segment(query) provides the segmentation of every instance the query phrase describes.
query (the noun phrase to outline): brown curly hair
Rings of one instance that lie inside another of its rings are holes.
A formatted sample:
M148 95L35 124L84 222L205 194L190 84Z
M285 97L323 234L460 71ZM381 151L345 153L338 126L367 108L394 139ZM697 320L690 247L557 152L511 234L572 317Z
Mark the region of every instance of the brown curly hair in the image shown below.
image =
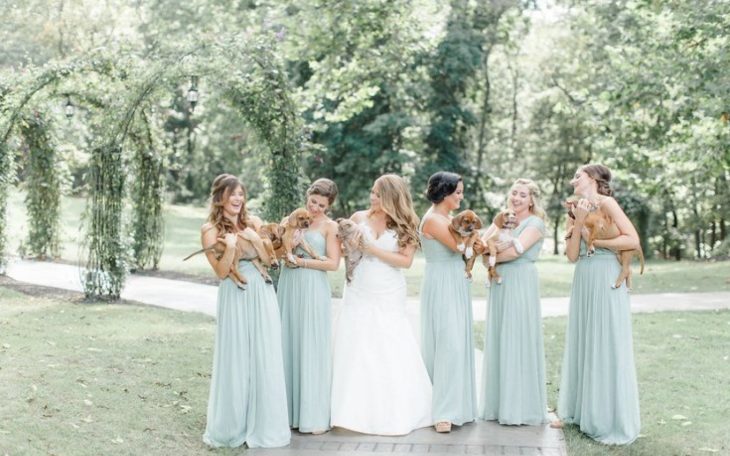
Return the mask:
M236 176L229 174L221 174L215 178L211 186L210 201L210 212L207 220L217 231L220 236L226 233L236 233L248 227L248 216L245 205L246 199L246 189ZM231 194L239 187L243 190L244 195L244 199L242 207L237 219L236 226L224 215L224 206L227 202Z
M387 228L396 230L399 248L403 248L409 245L420 246L417 230L419 223L419 219L413 208L411 195L405 180L400 176L393 174L387 174L378 178L375 182L373 188L378 194L380 201L381 208L386 213L386 224Z

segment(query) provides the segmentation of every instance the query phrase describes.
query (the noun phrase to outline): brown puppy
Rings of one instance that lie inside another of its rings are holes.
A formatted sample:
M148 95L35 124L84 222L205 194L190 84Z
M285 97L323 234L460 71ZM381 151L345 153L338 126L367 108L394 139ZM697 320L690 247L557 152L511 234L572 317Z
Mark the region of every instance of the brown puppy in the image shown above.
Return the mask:
M340 240L345 258L346 272L346 277L347 283L351 283L355 269L361 260L363 256L362 248L363 244L362 236L356 236L361 232L359 226L353 221L349 219L339 218L336 221L338 225L338 229L337 238ZM355 241L358 237L358 242Z
M455 241L457 245L457 249L463 254L462 257L465 262L465 276L468 280L472 278L472 270L476 257L474 249L475 243L479 242L479 234L478 230L483 226L481 219L472 210L465 210L453 217L449 225L448 230Z
M295 263L295 259L293 251L296 244L312 258L326 260L326 257L322 257L316 254L304 237L304 231L308 229L312 222L312 217L305 208L298 208L282 221L281 225L284 227L284 233L282 237L283 247L283 256L288 267L293 268L299 267Z
M601 209L599 205L593 204L591 210L585 220L584 225L588 232L587 251L587 256L592 256L595 252L595 248L594 243L596 239L602 240L613 239L617 237L621 234L617 226L610 216ZM622 268L613 288L619 288L625 279L627 288L631 289L631 262L634 255L638 255L641 267L640 274L644 273L644 260L643 251L640 246L638 249L630 250L623 250L617 253L617 258ZM572 234L572 225L571 221L575 219L573 210L577 205L580 198L576 197L571 197L562 204L568 209L569 223L569 228L566 234L565 240L570 238Z
M268 223L262 225L258 232L259 235L262 239L265 249L272 259L271 267L275 269L279 267L277 260L284 257L284 250L283 237L285 230L282 225L275 223Z
M521 244L517 240L511 232L517 225L517 219L515 213L512 209L504 209L495 216L493 223L497 229L482 245L480 249L484 257L484 263L488 270L488 275L487 288L491 285L491 280L496 280L497 284L502 284L502 279L496 268L497 242L511 242L519 255L524 252Z
M274 258L267 249L263 240L253 230L247 231L247 236L240 232L237 235L234 258L228 275L240 289L245 289L248 282L246 278L238 269L238 264L240 260L250 260L265 279L266 283L271 283L273 282L266 269L272 266L272 262ZM224 238L218 238L215 244L210 247L199 250L187 256L183 261L185 261L197 254L210 251L214 252L219 261L225 252L226 246Z
M279 265L278 260L284 259L285 257L283 237L285 230L283 224L273 223L264 223L258 231L258 233L264 242L264 246L274 259L272 267L276 269Z

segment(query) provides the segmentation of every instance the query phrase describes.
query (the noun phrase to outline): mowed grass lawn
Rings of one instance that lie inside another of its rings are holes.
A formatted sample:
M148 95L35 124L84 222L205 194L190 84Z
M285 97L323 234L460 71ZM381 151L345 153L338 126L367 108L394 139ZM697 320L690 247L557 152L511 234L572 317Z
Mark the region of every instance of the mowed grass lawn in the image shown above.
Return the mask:
M194 455L210 453L200 438L204 432L215 325L212 318L202 315L134 305L71 302L68 298L27 296L0 285L0 398L0 454L115 455L163 454ZM596 443L569 427L565 429L569 455L638 455L653 456L730 454L730 435L727 431L730 408L730 311L635 314L634 321L635 350L640 392L642 428L641 437L629 447L607 447ZM546 364L550 406L556 405L566 318L545 319ZM245 454L245 449L214 451L220 455Z
M634 293L682 292L693 291L730 291L730 262L665 261L655 260L648 263L644 275L640 277L638 262L634 266ZM207 215L207 208L201 207L166 205L165 210L165 244L160 266L161 271L212 279L210 268L203 255L196 256L185 262L181 261L184 257L200 248L200 228ZM74 197L63 197L61 210L62 248L61 258L66 261L77 262L81 251L79 247L83 234L82 215L86 199ZM545 297L568 296L574 267L563 255L555 256L546 252L537 263L541 282L541 295ZM9 253L15 253L27 230L27 217L22 192L15 191L10 194L8 209L8 221ZM419 295L425 262L419 251L412 267L405 271L409 296ZM486 271L482 264L477 263L472 290L474 297L484 297L486 293L485 283ZM333 294L341 297L344 281L344 263L339 271L329 275Z

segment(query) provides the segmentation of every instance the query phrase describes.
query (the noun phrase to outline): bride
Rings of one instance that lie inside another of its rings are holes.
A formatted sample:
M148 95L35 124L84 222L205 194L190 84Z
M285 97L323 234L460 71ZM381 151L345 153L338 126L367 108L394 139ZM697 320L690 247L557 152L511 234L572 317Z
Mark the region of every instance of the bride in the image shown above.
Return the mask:
M397 175L384 175L376 180L370 194L370 210L356 212L351 218L360 226L365 245L363 249L365 256L355 270L352 282L345 288L342 309L337 323L334 346L331 425L367 434L390 435L404 435L415 429L432 425L431 408L432 387L415 338L406 316L406 281L400 269L410 267L418 244L418 219L412 207L411 197L405 181Z

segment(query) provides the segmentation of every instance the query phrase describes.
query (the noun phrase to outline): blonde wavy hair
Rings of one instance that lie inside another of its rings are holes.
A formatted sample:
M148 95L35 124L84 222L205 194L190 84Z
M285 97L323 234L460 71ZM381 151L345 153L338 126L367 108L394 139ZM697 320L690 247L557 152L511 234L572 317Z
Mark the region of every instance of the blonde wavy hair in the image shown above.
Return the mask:
M394 174L387 174L378 178L373 185L373 189L379 196L381 208L386 215L386 224L387 228L395 230L398 240L398 244L400 248L404 248L409 245L415 245L417 248L420 244L417 230L419 223L419 219L414 210L411 195L408 186L403 178Z
M523 178L519 178L510 186L509 194L511 194L513 189L517 186L525 186L528 190L532 204L529 209L532 214L537 216L545 221L546 214L540 203L540 197L541 193L539 188L535 182L530 179ZM510 204L510 199L508 195L508 207Z
M219 235L227 233L237 233L248 226L248 215L246 209L246 189L236 176L229 174L221 174L215 178L211 186L210 199L210 207L207 221L216 229ZM224 215L224 206L227 202L231 194L239 187L243 190L244 195L244 199L241 210L238 215L236 226Z

